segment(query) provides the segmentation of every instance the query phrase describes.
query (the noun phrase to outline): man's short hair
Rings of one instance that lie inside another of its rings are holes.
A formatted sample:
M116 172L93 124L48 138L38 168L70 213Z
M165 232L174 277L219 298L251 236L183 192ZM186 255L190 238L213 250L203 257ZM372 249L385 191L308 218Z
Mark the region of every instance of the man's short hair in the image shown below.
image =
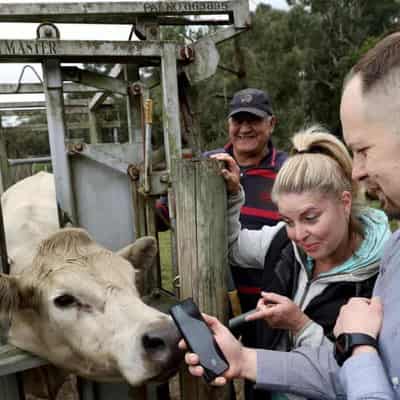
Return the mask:
M350 74L350 78L355 75L359 74L362 82L362 89L364 93L370 91L376 84L384 79L395 68L400 67L400 31L389 35L379 42L362 57L352 69Z

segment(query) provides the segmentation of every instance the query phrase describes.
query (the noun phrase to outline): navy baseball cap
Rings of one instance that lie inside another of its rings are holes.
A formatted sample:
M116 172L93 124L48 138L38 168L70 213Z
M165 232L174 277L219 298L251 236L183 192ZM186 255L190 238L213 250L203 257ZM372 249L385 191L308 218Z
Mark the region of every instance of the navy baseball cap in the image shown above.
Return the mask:
M263 118L273 115L272 106L270 98L267 92L258 89L250 88L245 89L235 93L230 103L228 118L229 118L240 112L245 112L250 113Z

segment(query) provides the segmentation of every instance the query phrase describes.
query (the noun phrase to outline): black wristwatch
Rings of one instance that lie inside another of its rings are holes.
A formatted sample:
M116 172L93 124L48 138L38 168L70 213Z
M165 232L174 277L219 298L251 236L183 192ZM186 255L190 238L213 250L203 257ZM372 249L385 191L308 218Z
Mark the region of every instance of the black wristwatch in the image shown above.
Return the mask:
M334 352L334 356L339 366L342 366L343 364L352 354L354 347L362 345L367 345L372 347L377 348L377 342L375 338L369 335L361 333L342 333L336 338Z

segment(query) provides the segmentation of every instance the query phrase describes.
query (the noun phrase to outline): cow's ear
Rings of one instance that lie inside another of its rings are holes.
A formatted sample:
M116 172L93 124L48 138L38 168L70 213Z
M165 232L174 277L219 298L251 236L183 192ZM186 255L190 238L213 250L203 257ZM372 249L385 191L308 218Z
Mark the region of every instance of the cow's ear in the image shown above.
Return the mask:
M3 316L7 316L11 314L15 310L19 307L20 298L19 291L20 293L18 278L4 274L0 274L0 314Z
M128 260L135 268L140 270L149 268L153 264L155 257L157 253L157 243L155 238L150 236L146 236L138 239L133 244L129 245L122 249L117 252L117 254Z

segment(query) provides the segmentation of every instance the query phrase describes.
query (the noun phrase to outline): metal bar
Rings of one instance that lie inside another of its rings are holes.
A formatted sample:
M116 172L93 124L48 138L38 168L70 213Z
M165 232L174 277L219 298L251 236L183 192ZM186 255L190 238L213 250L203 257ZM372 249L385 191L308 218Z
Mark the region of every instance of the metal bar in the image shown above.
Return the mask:
M29 117L36 116L40 113L44 114L45 110L44 108L42 109L17 109L11 110L9 109L5 110L1 110L0 108L0 115L5 116L10 116ZM70 115L73 114L87 114L87 108L85 107L66 107L65 112L65 113Z
M2 207L0 201L0 272L2 272L6 274L10 274L10 266L8 260L8 256L6 242L6 238L4 222L3 215Z
M44 20L56 23L82 23L131 24L135 17L167 16L188 15L204 15L235 14L243 1L235 0L228 1L180 1L128 2L64 3L32 3L28 5L19 3L3 4L0 7L0 22L35 22L39 23Z
M46 102L44 101L36 101L26 102L20 101L22 102L1 102L0 105L0 109L25 108L46 108ZM64 106L69 107L80 107L86 106L90 105L88 99L66 99L64 102ZM108 103L111 104L113 103Z
M126 174L130 165L130 163L122 161L122 160L115 157L111 154L103 151L98 147L85 144L74 153L76 154L82 156L102 164L107 166L111 168L124 174Z
M56 59L60 62L94 62L98 61L105 62L131 62L136 59L142 62L146 59L149 61L157 61L161 54L161 48L159 43L150 41L81 41L50 39L30 40L12 39L0 40L0 62L40 62L43 60ZM175 53L179 56L179 50Z
M97 117L95 112L89 110L88 114L89 124L89 128L90 142L91 144L95 144L99 142L99 133Z
M10 174L9 167L7 161L7 152L5 139L4 134L4 128L2 128L1 115L0 117L0 172L0 194L2 194L10 185Z
M8 159L8 163L10 166L21 165L31 164L40 163L51 163L51 159L52 160L50 156L46 156L48 157L36 157L32 158L16 159Z
M145 100L145 144L144 167L144 189L145 193L150 193L150 179L149 179L151 172L151 166L152 160L151 162L152 148L151 144L152 126L153 101L149 98Z
M55 181L57 202L63 211L66 212L73 224L77 225L76 213L73 194L72 181L71 173L65 143L66 133L66 129L64 117L63 106L62 80L60 66L58 60L46 60L42 65L45 82L45 88L47 107L47 116L50 148L51 152L53 170Z
M89 110L91 111L95 111L102 103L103 105L105 100L109 95L108 93L100 92L102 93L98 93L90 100L89 105ZM122 71L122 67L120 64L116 64L111 70L108 77L117 78L121 75Z
M0 84L0 94L32 94L43 93L43 85L39 83L20 83L18 91L15 91L16 85L14 84ZM101 89L84 85L73 83L63 82L63 93L91 93L101 91Z
M19 349L18 349L11 345L8 344L0 346L0 376L2 376L32 368L48 364L48 362Z
M136 94L131 90L130 90L126 99L127 114L128 124L128 131L129 143L133 143L137 144L138 153L139 152L138 156L143 161L143 147L144 145L142 131L142 122L141 124L142 116L141 97L141 93L139 90ZM139 66L130 64L125 66L124 67L124 79L131 81L137 81L139 78Z
M123 95L127 95L128 88L129 86L129 82L119 79L114 78L106 75L91 71L89 71L76 67L62 67L61 70L62 70L63 80L67 80L81 83L86 84L90 86L97 87L103 90Z
M34 132L48 131L48 125L44 124L36 124L32 125L27 124L23 125L20 125L16 127L6 127L2 128L2 130L9 133L12 132L17 132L36 131ZM67 123L67 129L69 130L86 129L90 129L89 122L78 122L76 123ZM98 125L102 128L109 128L120 127L120 121L101 121Z

